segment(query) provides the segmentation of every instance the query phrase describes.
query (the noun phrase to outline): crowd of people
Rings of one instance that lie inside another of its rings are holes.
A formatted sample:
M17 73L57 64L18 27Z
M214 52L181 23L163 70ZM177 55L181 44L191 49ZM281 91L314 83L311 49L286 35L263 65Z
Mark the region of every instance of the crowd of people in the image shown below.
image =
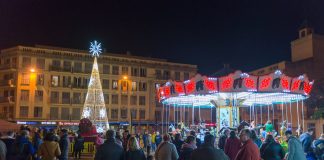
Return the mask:
M161 135L158 131L150 133L146 131L142 134L131 134L126 129L123 133L109 130L95 141L96 147L96 151L94 157L95 160L149 160L153 159L158 160L261 160L259 159L268 160L324 160L324 135L322 134L320 138L315 140L312 139L313 129L309 129L298 137L294 136L290 130L285 131L284 135L280 140L270 132L266 134L262 131L246 128L239 131L237 130L224 129L218 137L208 132L204 133L203 139L198 138L195 131L192 130L184 136L180 133L171 133ZM68 130L64 129L50 131L35 129L32 131L28 128L22 128L18 135L10 131L5 135L1 135L0 144L0 160L53 160L57 159L61 160L65 160L69 159L70 144L74 143L72 156L76 159L81 159L84 146L85 139L79 134L73 133L72 139Z

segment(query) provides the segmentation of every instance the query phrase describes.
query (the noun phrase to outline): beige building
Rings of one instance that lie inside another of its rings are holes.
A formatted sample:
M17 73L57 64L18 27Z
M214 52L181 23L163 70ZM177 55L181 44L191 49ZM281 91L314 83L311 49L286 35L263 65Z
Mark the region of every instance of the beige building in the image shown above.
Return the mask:
M324 35L319 35L314 33L313 29L308 26L303 26L299 31L299 38L291 42L291 61L284 61L271 65L255 70L250 72L250 74L257 75L263 75L271 73L278 69L282 71L287 75L292 76L298 76L305 73L312 80L316 80L313 88L313 92L316 92L313 96L317 94L324 94L317 92L324 85L324 70L323 72L324 64ZM324 133L324 113L323 108L318 107L318 109L309 106L305 106L304 109L304 132L308 127L315 128L316 132L316 138L321 134L319 133ZM293 104L292 113L293 129L297 129L297 115L299 114L302 118L302 111L300 107L298 113L297 111L296 104ZM313 118L315 112L322 112L322 118L315 120ZM279 124L282 118L281 114L276 114L274 121ZM275 113L283 113L279 104L275 109Z
M51 122L77 122L80 118L89 80L91 74L93 59L87 51L36 45L36 47L18 46L2 50L0 56L1 60L0 69L0 114L1 118L13 121L33 121L46 123ZM109 122L131 122L131 117L133 123L152 123L161 119L162 106L156 101L155 85L165 83L168 79L181 80L185 80L195 75L197 71L197 65L192 65L168 62L164 59L159 59L133 56L129 54L116 54L104 53L98 59L100 75L108 116Z

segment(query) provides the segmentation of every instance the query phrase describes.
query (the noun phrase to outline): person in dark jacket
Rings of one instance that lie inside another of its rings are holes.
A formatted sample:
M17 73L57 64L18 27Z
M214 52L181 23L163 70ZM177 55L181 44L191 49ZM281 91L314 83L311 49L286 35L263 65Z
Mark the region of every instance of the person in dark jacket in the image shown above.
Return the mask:
M116 132L113 130L108 130L106 133L106 137L107 139L104 144L101 145L98 149L95 155L95 160L124 160L124 151L123 147L116 143L115 136L116 136Z
M80 135L82 134L78 134L77 138L76 136L75 139L74 147L73 149L74 157L77 158L81 159L81 153L84 148L84 138Z
M61 155L59 156L59 160L68 160L68 155L70 143L68 136L68 133L66 129L62 129L60 133L60 137L59 144L61 152Z
M145 154L144 153L142 149L141 149L137 140L135 137L130 137L129 142L128 140L128 145L126 155L126 160L146 160Z
M302 145L300 141L294 136L293 137L292 132L291 130L287 130L285 133L286 138L288 142L288 151L286 155L285 156L285 160L306 160L306 157L303 151Z
M314 156L313 150L311 146L313 141L313 137L312 136L314 132L313 128L309 128L306 133L301 134L299 138L302 144L303 149L305 154L306 154L306 157L309 157L315 159L315 154Z
M179 134L178 132L175 136L175 140L174 138L173 143L176 147L178 155L179 153L180 155L180 151L183 144L184 143L182 139L181 138L180 132Z
M10 131L8 131L7 134L7 136L0 139L5 143L7 150L6 158L8 159L12 159L13 154L14 142L15 144L14 132Z
M219 141L218 145L219 149L225 150L224 149L226 140L228 137L230 133L230 130L229 129L225 129L219 139Z
M206 135L204 139L204 143L197 149L192 152L191 156L191 160L225 160L229 160L228 156L221 150L220 149L216 149L214 146L215 139L214 136L210 135Z
M271 134L269 134L268 136L267 134L265 141L261 146L260 150L261 158L265 160L280 160L284 158L284 153L283 149L280 144L276 142Z
M316 156L318 160L324 160L324 134L322 133L320 137L318 138L320 139L315 140L313 144L314 151Z
M240 140L243 144L240 149L237 155L236 156L235 160L260 160L260 158L261 158L259 149L256 144L252 141L251 136L252 135L250 130L248 129L244 129L240 131Z
M195 137L196 139L196 146L199 147L200 147L201 143L201 140L198 138L197 137L195 131L191 130L193 131L190 131L190 135Z
M156 132L155 141L157 148L162 141L162 138L159 132Z
M229 160L234 160L240 148L241 144L241 142L236 135L235 131L231 131L230 133L230 137L226 139L224 150L225 154L231 159Z
M185 142L182 146L181 150L180 151L179 160L190 160L191 153L197 148L196 143L195 137L193 136L188 136Z
M14 143L13 155L12 159L17 160L22 160L29 159L35 156L36 151L35 150L32 144L28 139L29 135L29 131L27 130L22 130Z
M126 129L123 133L122 142L122 146L125 152L127 149L127 144L130 137L129 131L127 130Z

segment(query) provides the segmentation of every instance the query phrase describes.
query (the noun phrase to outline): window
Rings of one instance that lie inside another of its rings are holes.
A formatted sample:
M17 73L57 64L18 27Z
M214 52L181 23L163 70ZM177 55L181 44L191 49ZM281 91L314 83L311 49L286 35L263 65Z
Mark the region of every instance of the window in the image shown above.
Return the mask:
M30 81L30 77L29 74L24 73L22 74L21 85L29 85Z
M126 117L127 119L127 109L121 109L121 118L125 119Z
M21 101L29 101L29 90L21 90Z
M105 92L104 97L105 104L109 104L109 95L110 94L106 93Z
M85 88L87 88L89 84L90 79L88 78L84 78L83 80L83 84Z
M138 68L134 67L131 67L131 76L138 76Z
M73 72L79 73L82 72L82 63L80 62L74 62L74 65Z
M78 120L81 118L80 114L81 116L80 112L81 114L80 110L81 112L80 108L73 108L72 111L72 115L71 119L74 120Z
M59 60L53 60L52 63L51 70L56 71L60 71L61 69L61 61Z
M27 119L28 115L28 106L20 106L20 117L26 117Z
M4 62L5 65L8 66L10 65L10 58L6 58Z
M60 82L60 80L59 76L56 76L52 75L51 78L51 83L52 87L58 87Z
M140 119L145 119L145 110L140 110L139 114L140 112Z
M58 107L51 107L50 110L50 119L53 120L57 120L58 118Z
M122 95L121 98L121 104L124 105L128 105L128 96L126 95Z
M59 103L59 92L56 91L52 91L51 94L51 98L50 96L51 100L51 103Z
M117 119L118 117L118 109L111 109L111 118L113 119Z
M161 70L157 70L155 71L156 77L156 79L162 79L162 75Z
M137 91L137 83L133 81L131 82L132 86L132 91Z
M134 96L134 95L130 97L130 104L133 105L137 105L137 96Z
M112 74L115 75L119 75L119 66L113 66L112 69Z
M24 68L29 68L31 64L31 58L29 57L23 57L22 66Z
M145 68L140 68L140 77L146 77L147 75L147 69Z
M43 100L43 91L41 90L36 90L35 93L35 101L38 102L42 102Z
M108 119L109 117L109 108L106 108L106 113Z
M45 69L45 59L37 59L36 62L36 68L39 69Z
M112 80L112 88L113 90L117 90L118 88L118 81L116 80Z
M14 57L12 59L12 67L16 67L17 65L17 59L18 58Z
M102 88L105 89L109 89L109 80L105 79L103 79L102 84Z
M44 74L37 74L37 85L44 85Z
M70 72L71 72L72 65L70 61L64 61L63 64L63 71Z
M180 72L175 72L175 80L180 80Z
M170 79L170 71L164 71L163 74L163 79L166 80Z
M131 109L131 119L137 119L137 110L135 109Z
M73 104L81 104L81 93L73 93Z
M184 72L184 80L189 80L189 73L188 72Z
M110 74L110 65L103 65L103 74Z
M128 75L128 67L124 66L122 68L122 75Z
M70 104L70 93L68 92L63 92L62 95L62 104Z
M71 82L71 77L69 76L63 76L63 87L72 87L70 86Z
M90 63L85 63L85 67L84 72L87 73L91 73L92 71L92 64Z
M34 118L41 118L42 116L42 107L34 107Z
M139 105L145 105L146 104L145 101L145 96L139 96Z
M69 108L65 107L63 107L61 111L61 119L64 120L69 120L70 118L70 113Z
M121 83L121 90L125 92L129 91L128 90L128 81L127 80L123 80Z
M79 77L74 77L73 83L73 87L76 88L81 88L82 86L81 79L83 78Z
M161 121L162 120L161 117L161 111L155 111L155 120L157 121Z
M112 104L118 104L118 95L112 95Z
M147 86L146 82L139 82L139 91L146 91L147 90Z

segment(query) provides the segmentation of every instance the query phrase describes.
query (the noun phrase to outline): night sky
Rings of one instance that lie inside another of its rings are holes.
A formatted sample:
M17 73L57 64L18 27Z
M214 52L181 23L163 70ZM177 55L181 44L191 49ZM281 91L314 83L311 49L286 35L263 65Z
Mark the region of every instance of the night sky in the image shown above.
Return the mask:
M0 0L0 49L19 45L31 45L38 44L80 49L89 49L89 42L96 39L102 43L107 52L118 53L125 53L129 51L134 55L168 59L169 61L176 62L194 64L198 65L199 72L203 74L210 74L222 68L224 63L229 63L232 68L248 71L277 62L290 59L290 42L298 37L298 30L306 18L310 25L314 27L316 33L324 34L324 0L225 0L221 1L197 0L128 0L106 0L106 2L92 1L85 2L68 0L61 1L39 0Z

